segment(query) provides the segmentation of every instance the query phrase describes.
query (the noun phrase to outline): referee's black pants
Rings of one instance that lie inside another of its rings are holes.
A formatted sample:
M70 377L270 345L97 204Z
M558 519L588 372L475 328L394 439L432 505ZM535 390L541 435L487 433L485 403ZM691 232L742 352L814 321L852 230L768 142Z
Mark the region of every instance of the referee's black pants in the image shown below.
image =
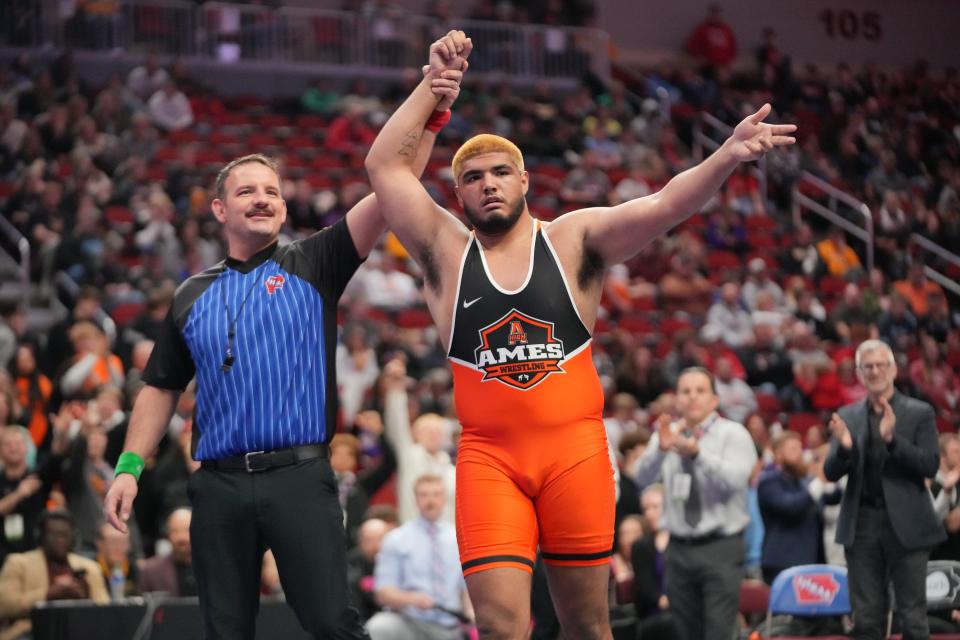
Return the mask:
M274 552L285 596L305 630L321 640L367 639L357 611L349 602L346 575L346 538L334 474L326 457L313 459L256 473L201 468L191 475L187 486L193 509L190 531L194 567L206 640L252 640L259 606L262 557L268 547Z

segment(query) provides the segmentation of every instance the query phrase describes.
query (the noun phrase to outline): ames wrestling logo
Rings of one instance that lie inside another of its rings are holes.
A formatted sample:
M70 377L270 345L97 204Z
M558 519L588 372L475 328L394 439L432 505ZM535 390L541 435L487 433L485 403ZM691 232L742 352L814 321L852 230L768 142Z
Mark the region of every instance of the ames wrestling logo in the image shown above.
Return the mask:
M565 356L563 342L555 337L553 323L538 320L523 314L514 309L499 320L480 330L481 345L475 349L475 359L477 366L484 374L482 381L495 380L519 389L528 389L536 385L551 373L564 371L559 366Z

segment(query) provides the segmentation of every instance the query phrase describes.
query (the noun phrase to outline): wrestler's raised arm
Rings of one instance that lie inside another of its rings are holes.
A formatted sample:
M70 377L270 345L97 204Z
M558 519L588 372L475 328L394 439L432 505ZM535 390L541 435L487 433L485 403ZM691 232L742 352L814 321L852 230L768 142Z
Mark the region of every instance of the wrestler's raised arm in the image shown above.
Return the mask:
M585 209L563 216L554 223L556 233L571 234L582 238L584 247L598 253L607 266L629 259L655 238L700 210L718 190L739 163L755 160L771 149L794 144L795 138L789 135L797 128L792 124L770 124L762 122L771 112L770 104L765 104L755 113L744 119L719 149L701 163L675 176L659 192L612 207L601 207Z
M427 285L436 293L441 289L441 276L446 270L441 267L459 259L468 236L467 228L455 217L434 202L415 174L415 160L427 122L437 108L449 107L436 91L456 82L457 73L464 69L473 43L461 31L452 31L430 46L430 69L423 80L386 123L372 146L365 163L382 214L391 228L423 270Z

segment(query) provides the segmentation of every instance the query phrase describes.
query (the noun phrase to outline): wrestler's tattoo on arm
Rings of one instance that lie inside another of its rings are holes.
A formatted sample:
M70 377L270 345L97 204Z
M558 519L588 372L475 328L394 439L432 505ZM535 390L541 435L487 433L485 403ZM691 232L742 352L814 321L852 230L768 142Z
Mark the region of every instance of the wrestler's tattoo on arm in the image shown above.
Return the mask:
M415 158L419 147L421 132L416 130L411 130L406 135L397 154L406 157Z

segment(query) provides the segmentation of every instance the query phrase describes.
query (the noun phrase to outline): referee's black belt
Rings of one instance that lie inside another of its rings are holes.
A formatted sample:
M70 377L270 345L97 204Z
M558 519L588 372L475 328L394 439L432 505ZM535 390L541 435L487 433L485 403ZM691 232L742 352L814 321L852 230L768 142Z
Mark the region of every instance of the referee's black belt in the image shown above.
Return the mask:
M741 536L743 532L739 532L730 534L718 530L711 532L698 535L684 536L680 535L670 534L670 543L677 543L685 545L696 546L734 538Z
M300 462L316 458L329 458L329 448L327 444L312 444L291 447L272 451L257 451L231 457L212 460L205 460L200 463L203 468L225 471L244 471L250 473L264 471L274 468L291 465Z

